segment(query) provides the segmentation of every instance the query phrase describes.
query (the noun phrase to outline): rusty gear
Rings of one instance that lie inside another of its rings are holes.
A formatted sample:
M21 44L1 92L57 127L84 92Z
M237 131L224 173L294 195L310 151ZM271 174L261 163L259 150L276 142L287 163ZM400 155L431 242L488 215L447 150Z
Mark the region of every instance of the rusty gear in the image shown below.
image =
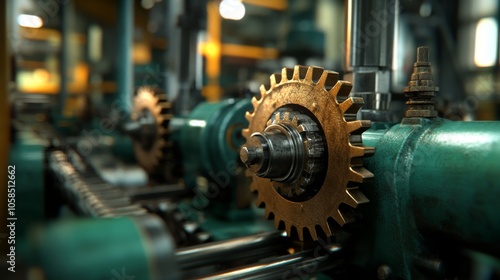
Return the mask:
M284 229L291 236L302 240L311 239L316 240L322 236L329 236L337 232L341 226L353 220L352 209L368 201L356 184L365 182L373 177L372 173L362 167L363 157L372 154L375 149L362 146L361 133L370 127L370 121L356 119L356 114L363 104L363 98L348 96L352 86L348 81L338 81L338 73L324 70L318 67L295 66L294 69L284 68L281 74L271 74L269 90L261 86L261 99L253 98L254 111L246 114L250 126L242 132L247 141L241 150L240 157L249 169L248 173L254 178L250 188L258 193L256 204L265 208L266 218L274 220L275 228ZM299 175L293 175L299 169Z
M171 143L168 138L168 126L169 122L172 117L170 113L171 105L167 100L166 95L161 92L158 88L146 86L139 88L133 102L133 107L131 115L131 121L136 122L149 123L149 125L143 125L141 132L137 137L134 137L134 149L135 155L139 163L144 169L150 173L154 173L164 167L164 163L169 159L167 157L170 153Z

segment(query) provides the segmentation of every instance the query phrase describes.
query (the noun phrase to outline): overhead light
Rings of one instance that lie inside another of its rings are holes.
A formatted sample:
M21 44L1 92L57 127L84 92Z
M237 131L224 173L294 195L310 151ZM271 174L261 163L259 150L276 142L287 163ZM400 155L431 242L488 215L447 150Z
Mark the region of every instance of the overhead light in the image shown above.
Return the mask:
M246 10L244 5L243 4L240 0L222 0L219 6L219 11L222 18L232 20L239 20L243 18Z
M43 21L39 16L24 14L20 14L19 16L18 14L17 20L18 24L23 27L34 28L39 28L43 26Z
M492 17L480 19L477 24L476 29L475 40L474 61L477 67L487 67L494 66L496 62L497 58L498 40L498 27L497 20Z

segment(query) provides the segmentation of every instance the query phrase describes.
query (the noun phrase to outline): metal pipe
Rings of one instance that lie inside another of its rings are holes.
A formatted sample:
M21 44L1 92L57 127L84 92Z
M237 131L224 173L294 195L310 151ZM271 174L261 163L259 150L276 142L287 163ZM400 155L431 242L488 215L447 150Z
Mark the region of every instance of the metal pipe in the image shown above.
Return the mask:
M60 5L61 25L61 50L59 58L60 60L60 91L58 103L58 114L57 118L63 117L64 109L65 105L68 94L68 75L69 52L70 44L69 40L70 33L69 14L70 6L69 8L70 3Z
M133 201L145 200L158 198L163 197L177 198L184 197L192 193L183 185L175 184L171 184L169 185L159 185L152 188L150 187L141 187L129 189L126 190L127 196Z
M273 231L229 240L194 246L177 250L176 255L177 262L182 270L221 263L238 259L275 254L281 250L285 250L289 245L289 241L282 232L277 231Z
M365 103L360 113L363 118L378 121L389 121L388 110L391 98L391 76L395 25L399 12L399 0L383 0L375 1L347 0L346 5L346 30L345 63L346 73L344 78L353 83L352 95L364 97Z
M120 0L118 3L119 12L118 23L118 57L117 67L118 78L117 76L119 108L122 112L128 115L131 109L131 103L132 93L134 85L133 80L133 64L132 57L133 35L134 11L134 0Z
M337 245L331 245L326 248L326 252L320 252L319 248L305 251L298 253L276 258L260 263L254 264L215 274L202 278L206 280L229 279L288 279L297 277L301 279L306 276L328 269L338 267L343 261L341 257L341 247Z

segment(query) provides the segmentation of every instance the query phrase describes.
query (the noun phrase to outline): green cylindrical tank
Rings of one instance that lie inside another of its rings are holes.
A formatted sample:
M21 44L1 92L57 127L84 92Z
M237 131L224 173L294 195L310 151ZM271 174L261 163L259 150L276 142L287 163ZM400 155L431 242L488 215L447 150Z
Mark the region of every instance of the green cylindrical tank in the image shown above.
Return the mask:
M150 214L138 217L128 217L101 219L68 220L57 222L33 231L28 241L29 256L24 256L31 261L30 265L40 267L43 271L45 279L83 279L131 279L135 278L148 279L178 279L179 277L175 260L175 248L168 232L159 218Z

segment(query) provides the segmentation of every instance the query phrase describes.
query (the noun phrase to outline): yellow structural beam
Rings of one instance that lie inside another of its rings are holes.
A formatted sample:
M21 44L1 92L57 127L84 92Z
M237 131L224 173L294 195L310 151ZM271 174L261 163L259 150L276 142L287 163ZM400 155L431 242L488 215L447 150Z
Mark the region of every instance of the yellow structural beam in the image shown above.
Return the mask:
M274 48L266 48L254 46L250 46L233 44L222 44L221 52L222 56L231 56L244 58L255 59L276 59L279 54L278 50Z
M208 84L202 91L203 96L209 101L215 101L219 100L222 94L222 91L219 84L221 53L221 19L218 8L218 3L214 1L207 2L207 31L208 35L207 42L204 44L199 46L199 51L205 55L206 59L206 72L208 79Z

